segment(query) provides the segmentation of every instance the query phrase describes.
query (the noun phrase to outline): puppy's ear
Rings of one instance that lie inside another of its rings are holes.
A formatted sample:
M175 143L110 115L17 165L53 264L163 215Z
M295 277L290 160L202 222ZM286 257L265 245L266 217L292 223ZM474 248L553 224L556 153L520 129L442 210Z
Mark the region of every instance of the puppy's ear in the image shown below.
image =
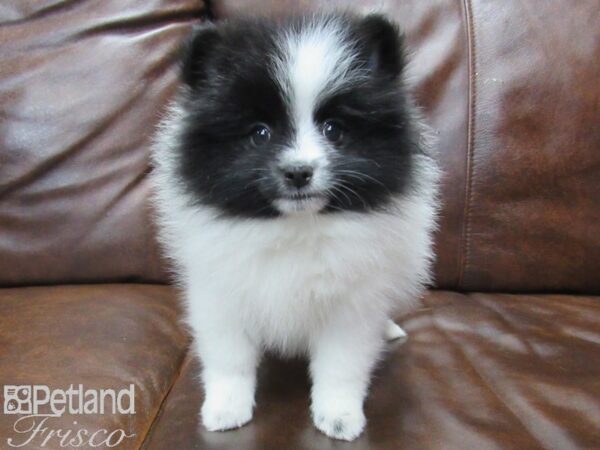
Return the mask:
M197 87L207 77L207 63L220 39L219 33L217 27L211 23L204 23L193 28L192 32L183 45L181 59L181 80L191 88Z
M404 37L396 25L382 15L376 14L370 14L361 19L360 25L361 33L365 43L367 55L367 67L375 73L383 74L395 78L399 77L405 66L404 43Z

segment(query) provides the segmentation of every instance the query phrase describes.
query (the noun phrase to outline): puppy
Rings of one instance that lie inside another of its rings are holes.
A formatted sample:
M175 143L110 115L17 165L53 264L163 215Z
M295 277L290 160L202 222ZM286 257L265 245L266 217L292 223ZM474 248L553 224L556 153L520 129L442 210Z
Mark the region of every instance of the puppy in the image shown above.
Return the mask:
M306 356L310 362L312 418L316 427L330 437L351 441L362 433L366 423L363 407L371 372L384 346L386 334L396 336L403 333L388 317L415 304L430 278L438 170L426 144L425 130L402 83L405 61L401 37L396 26L380 15L325 14L278 20L240 19L194 29L184 51L181 67L181 89L159 131L153 151L154 179L161 239L185 293L188 323L195 337L194 346L202 362L202 380L206 394L200 417L207 430L225 430L241 426L252 419L257 367L263 351Z

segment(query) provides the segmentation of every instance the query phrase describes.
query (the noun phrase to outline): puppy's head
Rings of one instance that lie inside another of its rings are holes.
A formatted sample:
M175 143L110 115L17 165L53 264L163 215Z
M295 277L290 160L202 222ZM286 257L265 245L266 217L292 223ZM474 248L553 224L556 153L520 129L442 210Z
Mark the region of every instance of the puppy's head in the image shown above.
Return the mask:
M186 46L182 65L184 122L178 162L185 186L198 202L215 207L226 215L242 217L274 217L280 215L350 211L364 212L385 207L390 198L406 190L410 181L412 155L418 150L411 132L410 119L402 88L401 77L404 65L402 41L396 27L381 16L328 15L297 18L282 22L246 19L201 27L194 31Z

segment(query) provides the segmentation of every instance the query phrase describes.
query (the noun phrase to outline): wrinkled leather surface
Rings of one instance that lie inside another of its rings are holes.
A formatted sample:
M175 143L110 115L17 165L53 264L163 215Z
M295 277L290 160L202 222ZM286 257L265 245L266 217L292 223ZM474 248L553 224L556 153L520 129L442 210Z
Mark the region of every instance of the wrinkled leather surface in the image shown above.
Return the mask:
M438 154L445 172L442 189L444 203L437 240L436 278L438 287L474 290L599 292L600 288L600 185L598 175L600 138L595 125L600 119L597 74L600 69L600 32L592 25L598 16L597 0L534 4L440 0L433 2L356 1L344 3L350 9L382 11L403 25L412 59L410 72L418 99L439 138ZM153 129L176 84L174 54L189 26L205 12L202 2L179 0L175 2L6 2L0 9L0 51L2 55L0 90L3 120L0 129L0 284L112 280L165 280L146 203L149 191L146 175L148 146ZM214 1L211 10L216 20L247 13L278 14L319 6L319 1Z
M164 286L134 285L108 285L13 288L0 289L0 384L29 385L35 384L46 385L54 389L68 389L70 384L96 389L103 388L120 389L135 385L136 415L67 415L49 420L48 425L53 429L82 427L90 431L102 428L110 431L120 428L137 436L125 440L119 449L138 449L182 363L188 339L178 323L180 311L171 289ZM17 416L5 414L0 412L0 447L6 448L6 438L15 437L15 443L23 442L24 434L14 434L13 424ZM41 448L60 448L56 440L43 447L37 438L34 443L26 446L27 450Z
M499 2L472 1L470 13L470 36L472 51L471 122L468 160L469 166L461 288L479 290L570 290L584 292L600 292L600 111L600 26L600 5L598 0L549 2L544 1L526 2L512 0Z
M181 40L194 20L203 12L202 2L196 0L110 1L61 1L16 0L1 2L0 15L0 284L11 285L67 282L164 279L146 204L150 188L147 180L149 145L155 124L176 83L175 58Z
M65 388L71 383L81 383L88 387L136 386L136 416L107 415L56 418L58 426L69 427L74 418L84 428L123 428L136 433L136 438L119 447L154 449L326 449L330 448L425 449L591 449L600 447L600 433L596 424L600 421L600 302L595 297L488 294L462 294L440 291L428 293L420 309L398 320L410 334L407 344L390 344L388 352L375 375L366 408L369 421L367 433L353 444L333 443L312 428L308 413L309 386L305 362L268 358L261 367L255 419L249 426L228 433L210 433L201 429L197 422L202 393L197 381L198 363L189 356L184 358L188 338L178 323L180 311L171 288L159 286L109 285L0 289L0 383L5 384L42 384ZM13 416L0 414L0 437L10 436Z
M242 429L225 433L209 433L199 427L197 417L203 394L196 378L198 363L189 357L166 401L144 448L148 450L179 449L379 449L429 450L540 449L600 449L600 303L598 298L589 297L482 294L461 295L457 293L439 291L428 294L422 308L399 320L410 336L405 345L392 344L373 380L366 406L367 432L352 444L333 442L312 428L309 415L309 388L306 366L303 362L284 362L270 358L261 367L255 417L252 423Z

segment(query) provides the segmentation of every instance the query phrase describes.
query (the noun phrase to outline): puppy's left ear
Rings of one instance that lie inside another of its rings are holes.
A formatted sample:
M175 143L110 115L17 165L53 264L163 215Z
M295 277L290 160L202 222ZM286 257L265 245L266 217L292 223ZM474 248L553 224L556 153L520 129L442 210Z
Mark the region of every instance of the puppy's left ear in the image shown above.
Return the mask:
M360 27L366 47L366 51L367 65L373 72L386 75L394 78L398 78L404 69L405 63L404 38L397 25L396 25L384 16L379 14L370 14L361 19Z

